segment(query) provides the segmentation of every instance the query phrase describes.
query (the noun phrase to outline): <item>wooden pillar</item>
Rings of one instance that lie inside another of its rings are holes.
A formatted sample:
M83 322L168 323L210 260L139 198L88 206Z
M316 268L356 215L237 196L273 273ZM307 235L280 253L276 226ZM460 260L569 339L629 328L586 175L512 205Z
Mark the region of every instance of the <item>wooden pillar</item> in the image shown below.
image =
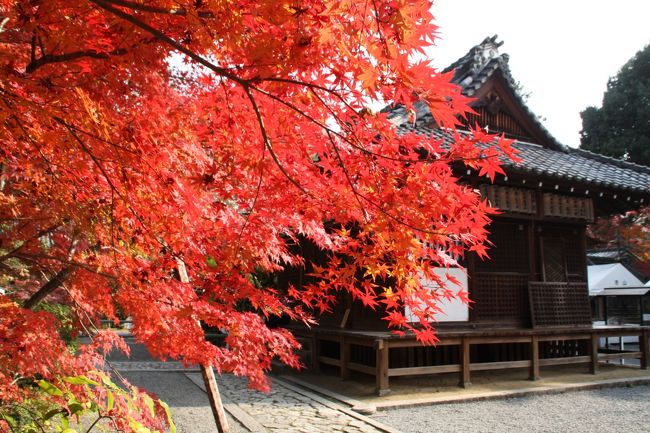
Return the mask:
M598 374L598 357L599 341L599 337L597 333L592 333L590 341L590 355L591 359L590 366L590 374Z
M225 413L216 382L213 370L211 366L205 366L201 365L201 371L206 389L215 421L218 433L228 433L229 429Z
M539 349L539 345L538 336L535 335L531 337L530 351L531 355L531 362L530 373L529 380L536 381L540 379Z
M650 336L650 333L648 329L643 329L640 336L639 335L640 341L640 349L642 353L641 362L641 369L650 369L650 344L649 340Z
M340 375L342 379L349 379L349 372L348 365L350 358L350 345L345 336L340 336Z
M389 349L384 340L378 340L375 342L376 358L376 391L378 396L382 396L386 395L390 392L389 385L388 371L389 365Z
M465 388L471 386L470 375L470 343L468 338L463 338L460 347L461 369L459 386Z

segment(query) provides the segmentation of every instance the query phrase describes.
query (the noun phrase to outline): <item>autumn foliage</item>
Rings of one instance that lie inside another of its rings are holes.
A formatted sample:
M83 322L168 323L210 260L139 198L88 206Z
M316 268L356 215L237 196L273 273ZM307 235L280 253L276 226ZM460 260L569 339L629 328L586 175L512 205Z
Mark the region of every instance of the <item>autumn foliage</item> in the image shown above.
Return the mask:
M461 134L453 129L468 110L468 101L446 74L440 74L418 56L436 37L428 0L325 1L225 0L0 0L0 272L5 293L0 300L0 404L32 398L59 398L32 385L40 377L79 395L63 377L98 374L104 367L93 346L71 356L56 336L57 321L47 314L27 311L52 295L73 307L79 322L92 335L92 325L100 318L132 317L134 334L158 358L213 366L220 371L248 376L254 386L266 387L264 375L274 357L294 367L296 342L287 330L266 328L265 319L282 315L309 323L314 311L330 308L337 291L347 291L370 307L385 305L390 326L416 333L423 342L435 341L430 321L441 297L467 297L453 286L432 294L420 286L418 273L435 280L434 267L450 266L469 249L484 255L489 209L471 186L459 182L452 168L465 165L491 176L500 169L499 157L513 155L508 142L477 146L494 138L481 133ZM321 283L285 291L259 285L251 275L304 264L291 247L306 238L325 251L330 260L316 269ZM398 134L385 113L371 114L378 101L409 106L417 99L425 100L440 127L451 128L452 146L422 135ZM206 341L200 323L225 331L227 346L218 347ZM106 387L84 384L101 404L107 404ZM409 305L422 323L409 324L402 312ZM177 279L178 264L186 268L190 283ZM100 334L96 347L120 340ZM126 417L114 405L111 414L120 419ZM149 426L147 415L136 419Z

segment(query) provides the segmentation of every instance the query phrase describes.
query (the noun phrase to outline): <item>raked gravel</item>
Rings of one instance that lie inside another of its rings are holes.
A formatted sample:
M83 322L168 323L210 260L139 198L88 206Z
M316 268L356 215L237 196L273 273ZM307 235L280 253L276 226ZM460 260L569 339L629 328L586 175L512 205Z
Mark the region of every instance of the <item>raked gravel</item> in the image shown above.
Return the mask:
M374 417L379 421L400 430L404 433L433 433L438 432L457 433L521 433L528 432L623 433L650 432L650 386L636 386L632 387L613 388L548 395L542 395L510 399L426 406L383 411L375 413Z

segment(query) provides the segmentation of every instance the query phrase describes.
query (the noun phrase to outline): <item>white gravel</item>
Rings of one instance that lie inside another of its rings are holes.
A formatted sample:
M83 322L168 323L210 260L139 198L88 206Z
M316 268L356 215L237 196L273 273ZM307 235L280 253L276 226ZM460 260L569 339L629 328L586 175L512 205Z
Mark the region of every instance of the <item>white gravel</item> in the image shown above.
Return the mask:
M437 405L400 409L379 412L374 416L377 420L400 430L404 433L426 433L445 432L472 433L476 432L515 433L530 432L623 433L650 432L650 386L636 386L634 387L614 388L549 395L543 395L503 400Z

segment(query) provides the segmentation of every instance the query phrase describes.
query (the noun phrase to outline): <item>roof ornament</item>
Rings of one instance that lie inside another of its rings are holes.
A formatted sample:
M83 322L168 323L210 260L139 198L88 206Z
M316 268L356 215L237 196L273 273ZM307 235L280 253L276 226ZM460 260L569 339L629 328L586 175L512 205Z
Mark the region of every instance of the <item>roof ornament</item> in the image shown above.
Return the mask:
M499 57L499 52L498 48L503 45L503 41L497 42L498 35L493 35L495 36L485 38L482 43L474 47L473 51L472 72L476 74L482 70L491 60Z

